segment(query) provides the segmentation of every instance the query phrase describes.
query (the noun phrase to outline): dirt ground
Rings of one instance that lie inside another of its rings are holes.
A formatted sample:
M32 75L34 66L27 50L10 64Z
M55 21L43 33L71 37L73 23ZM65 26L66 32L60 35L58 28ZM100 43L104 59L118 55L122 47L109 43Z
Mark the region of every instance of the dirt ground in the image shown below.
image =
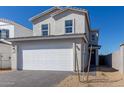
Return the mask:
M124 75L120 74L117 70L111 68L105 67L98 67L96 70L96 72L92 72L90 73L89 79L88 83L87 81L86 83L86 72L84 78L81 72L80 81L79 83L79 80L78 75L76 74L69 76L62 81L60 83L58 86L59 87L123 87L124 85ZM91 74L92 73L93 73L95 74Z

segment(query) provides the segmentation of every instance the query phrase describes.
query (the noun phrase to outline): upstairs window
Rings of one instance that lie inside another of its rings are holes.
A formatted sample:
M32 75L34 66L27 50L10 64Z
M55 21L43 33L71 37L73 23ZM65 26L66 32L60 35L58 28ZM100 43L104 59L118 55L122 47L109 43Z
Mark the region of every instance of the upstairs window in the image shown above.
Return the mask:
M48 36L48 24L43 24L42 27L42 35L44 36Z
M66 20L65 23L65 33L72 33L73 23L73 21L71 20Z
M5 29L1 29L0 32L0 39L10 38L9 37L9 30Z
M95 35L92 35L92 41L95 41Z

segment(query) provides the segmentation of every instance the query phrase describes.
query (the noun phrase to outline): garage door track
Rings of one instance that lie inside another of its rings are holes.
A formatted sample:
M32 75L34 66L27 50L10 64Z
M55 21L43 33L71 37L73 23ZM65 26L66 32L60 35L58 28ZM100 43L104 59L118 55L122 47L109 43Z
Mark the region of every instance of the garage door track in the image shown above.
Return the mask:
M72 72L56 71L12 71L14 72L1 73L0 76L0 87L54 87L58 84L68 76L72 74Z

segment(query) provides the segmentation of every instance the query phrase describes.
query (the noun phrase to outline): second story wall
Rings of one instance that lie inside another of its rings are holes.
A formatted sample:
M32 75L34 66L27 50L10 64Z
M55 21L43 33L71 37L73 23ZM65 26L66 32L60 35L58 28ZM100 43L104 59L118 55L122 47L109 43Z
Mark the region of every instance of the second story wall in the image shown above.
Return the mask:
M85 33L85 18L83 14L81 13L69 10L67 11L65 11L65 12L55 16L54 18L55 20L55 31L54 31L51 33L56 35L65 34L69 34L65 32L65 21L68 20L72 20L72 33L77 33L75 34L81 33Z
M33 35L36 36L42 36L42 25L44 24L48 24L48 35L61 35L66 34L65 31L65 21L68 20L72 20L73 23L72 30L73 28L72 33L85 33L85 17L82 12L78 12L70 10L66 10L68 11L65 11L61 13L56 15L52 14L53 15L49 14L44 16L36 19L33 23Z
M55 30L55 20L50 16L52 15L46 15L45 17L39 18L37 19L33 25L33 35L36 36L42 36L42 30L41 29L43 28L41 28L43 24L48 24L48 28L49 34L49 36L51 32Z

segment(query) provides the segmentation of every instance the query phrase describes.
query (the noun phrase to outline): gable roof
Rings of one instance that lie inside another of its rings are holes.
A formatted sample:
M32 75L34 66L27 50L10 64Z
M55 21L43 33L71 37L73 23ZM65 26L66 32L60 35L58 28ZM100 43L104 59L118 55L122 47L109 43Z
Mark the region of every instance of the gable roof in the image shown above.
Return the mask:
M54 17L55 16L66 11L67 10L71 10L79 12L86 13L88 11L84 9L75 8L71 7L66 7L68 8L64 8L60 11L56 11L58 12L54 13Z
M90 32L90 21L88 13L89 12L85 9L78 8L72 7L67 7L63 9L60 10L62 11L58 11L53 14L53 16L55 16L64 12L68 10L71 10L84 13L86 17L86 21L88 22L88 28Z
M53 7L49 9L36 15L37 16L33 16L33 17L28 20L31 21L32 21L44 15L57 9L60 10L62 9L59 7Z

